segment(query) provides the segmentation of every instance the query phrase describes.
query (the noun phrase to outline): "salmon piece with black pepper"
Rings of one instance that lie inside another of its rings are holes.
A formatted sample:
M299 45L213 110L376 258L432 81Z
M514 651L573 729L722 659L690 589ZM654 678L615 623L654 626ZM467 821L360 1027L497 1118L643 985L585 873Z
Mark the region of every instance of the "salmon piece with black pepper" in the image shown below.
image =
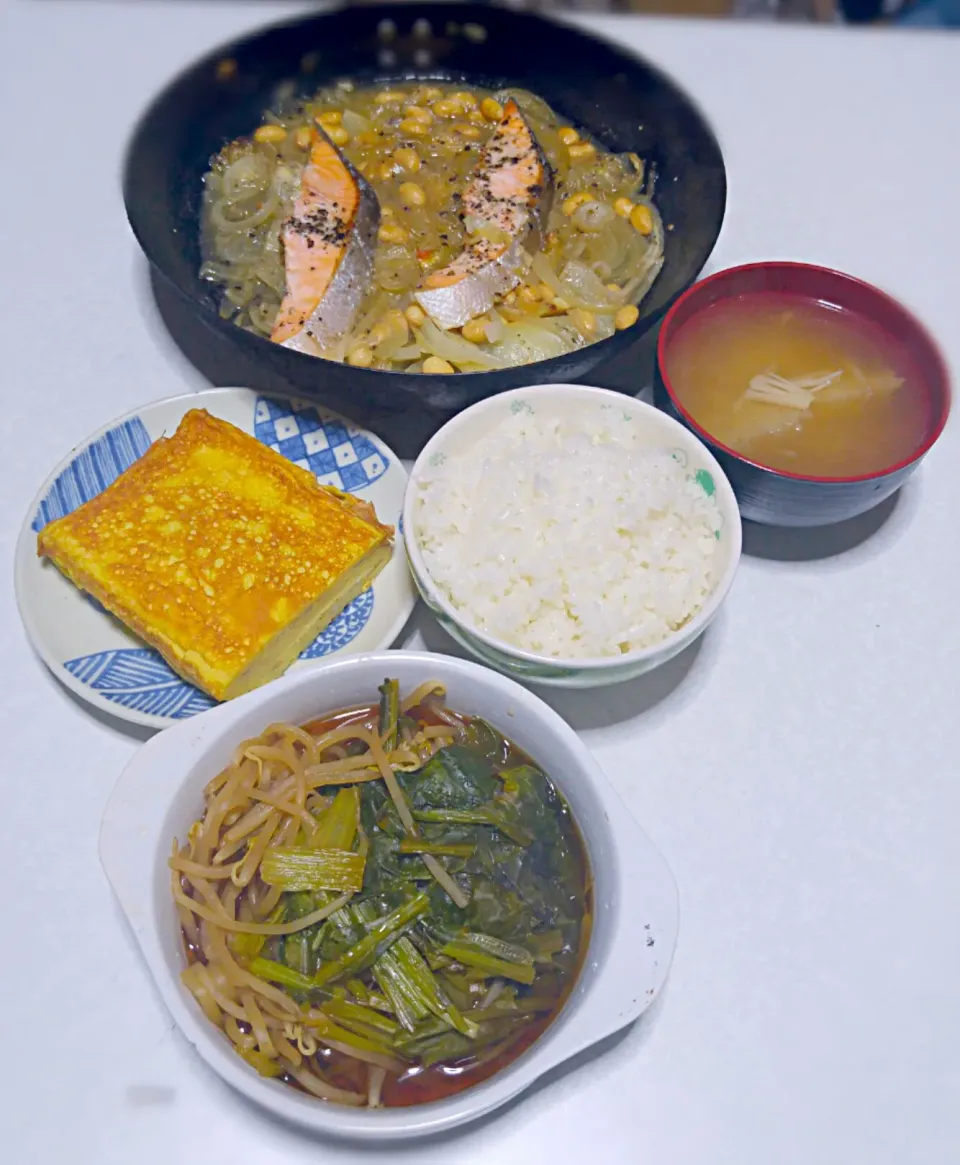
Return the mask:
M361 303L371 283L380 210L376 194L321 130L319 131L301 178L300 190L293 209L282 230L286 283L285 293L270 337L274 342L315 356L329 351L353 326Z
M532 230L542 228L549 214L553 191L553 174L533 132L513 98L505 103L503 116L486 145L463 194L461 210L469 245L450 265L425 277L414 297L438 325L447 329L459 327L493 307L496 299L519 284L528 261L522 245Z

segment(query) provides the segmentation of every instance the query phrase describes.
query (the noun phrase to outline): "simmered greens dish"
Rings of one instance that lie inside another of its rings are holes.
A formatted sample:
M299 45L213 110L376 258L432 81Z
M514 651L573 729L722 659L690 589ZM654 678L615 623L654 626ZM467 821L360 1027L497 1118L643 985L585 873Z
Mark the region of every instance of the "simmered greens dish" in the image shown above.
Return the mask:
M203 815L190 828L185 846L175 842L169 866L189 964L181 976L201 1008L251 1067L325 1100L369 1107L413 1105L451 1095L494 1074L529 1046L557 1014L572 987L589 939L592 895L587 857L568 807L546 774L489 723L449 710L441 685L427 682L401 701L397 680L386 680L378 703L331 714L305 725L275 724L238 747L231 764L206 786Z
M434 82L359 87L346 80L304 99L289 92L247 136L224 145L205 177L202 276L222 287L221 316L282 345L360 367L412 372L447 373L506 368L564 354L634 324L639 303L663 263L663 228L653 200L653 177L636 154L614 154L565 121L540 98L523 90L492 91Z

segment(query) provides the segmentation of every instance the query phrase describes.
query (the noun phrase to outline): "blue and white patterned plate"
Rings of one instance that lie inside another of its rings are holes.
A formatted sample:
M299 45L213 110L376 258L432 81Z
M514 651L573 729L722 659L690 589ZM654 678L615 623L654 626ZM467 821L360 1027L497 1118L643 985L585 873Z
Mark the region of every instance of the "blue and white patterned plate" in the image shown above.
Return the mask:
M381 520L399 527L407 476L400 459L375 436L314 403L260 395L248 389L222 388L152 403L104 427L74 451L53 471L30 508L16 550L16 587L21 616L36 650L58 678L82 698L120 718L158 728L193 716L212 706L215 701L174 673L157 652L136 638L98 604L69 583L53 565L36 557L36 535L45 525L100 493L159 437L173 433L185 412L198 407L239 427L317 476L319 481L356 494L373 503ZM348 606L303 653L293 668L308 667L311 661L339 653L359 653L387 648L400 632L417 599L398 534L393 557L369 588Z

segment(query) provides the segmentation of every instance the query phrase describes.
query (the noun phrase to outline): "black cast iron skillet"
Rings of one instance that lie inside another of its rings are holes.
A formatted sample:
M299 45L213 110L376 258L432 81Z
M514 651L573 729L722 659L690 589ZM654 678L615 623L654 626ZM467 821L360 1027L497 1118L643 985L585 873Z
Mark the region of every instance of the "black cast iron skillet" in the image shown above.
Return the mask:
M598 370L614 358L621 364L677 297L695 280L719 236L727 185L721 153L713 133L691 100L656 68L619 47L541 17L481 4L426 3L342 8L277 25L216 50L175 79L149 107L135 130L125 164L124 201L131 226L150 263L198 315L275 383L277 379L375 429L403 455L411 456L440 425L465 406L504 390L532 383L598 379ZM613 151L635 151L657 171L656 200L668 229L664 268L641 306L638 324L601 342L565 356L510 370L431 376L362 370L290 351L219 318L217 288L200 280L199 219L203 179L210 157L228 140L253 132L281 82L293 80L305 93L342 76L367 84L413 77L443 79L490 87L517 86L534 91L574 125L586 129ZM378 31L386 19L398 26L395 38L386 43ZM468 23L486 30L483 42L462 32Z

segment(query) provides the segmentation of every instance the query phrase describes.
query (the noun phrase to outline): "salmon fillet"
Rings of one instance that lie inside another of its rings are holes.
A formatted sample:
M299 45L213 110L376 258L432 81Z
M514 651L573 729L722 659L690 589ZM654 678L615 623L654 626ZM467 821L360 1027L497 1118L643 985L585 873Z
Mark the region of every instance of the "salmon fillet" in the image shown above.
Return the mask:
M514 99L507 100L502 119L486 144L462 198L462 216L470 243L452 263L426 277L414 297L439 326L450 330L491 309L497 297L519 284L526 265L523 243L531 231L544 225L552 203L553 183L552 170Z
M276 343L314 355L322 354L351 329L372 278L380 209L375 192L355 170L320 129L302 176L300 190L291 215L283 227L286 291L270 337Z

